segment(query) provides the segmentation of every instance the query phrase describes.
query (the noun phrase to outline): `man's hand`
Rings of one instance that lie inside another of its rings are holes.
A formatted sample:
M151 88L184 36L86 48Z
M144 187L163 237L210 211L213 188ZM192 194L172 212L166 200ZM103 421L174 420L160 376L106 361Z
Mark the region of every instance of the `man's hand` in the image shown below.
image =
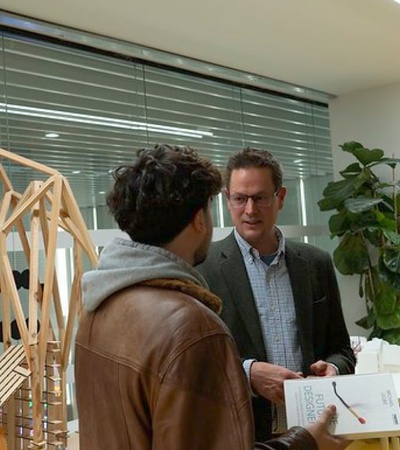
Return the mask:
M318 447L318 450L342 450L349 445L350 441L340 437L331 435L328 431L329 424L334 415L336 411L336 407L333 405L328 405L325 409L321 415L315 423L311 424L306 427L317 443Z
M328 363L322 360L319 360L311 365L310 368L311 372L316 376L321 377L332 376L336 376L337 374L335 367Z
M255 362L251 365L250 376L251 387L255 393L277 404L283 404L284 400L283 381L286 379L302 378L302 374L294 372L285 368L284 367L263 362Z

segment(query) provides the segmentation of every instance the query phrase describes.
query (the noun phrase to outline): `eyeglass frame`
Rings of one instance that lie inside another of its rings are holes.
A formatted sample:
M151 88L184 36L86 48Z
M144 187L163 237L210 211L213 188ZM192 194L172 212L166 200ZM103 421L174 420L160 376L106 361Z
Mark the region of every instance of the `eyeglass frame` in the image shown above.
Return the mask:
M225 191L226 196L231 206L236 209L245 208L249 199L251 198L255 205L260 208L266 208L270 207L273 203L273 201L278 195L281 189L282 188L278 188L272 195L268 196L265 194L245 195L247 194L230 194L228 190ZM236 195L242 197L245 199L243 205L234 204L232 201L232 197ZM261 205L259 204L259 200L257 200L257 196L259 199L261 196L261 200L262 202L262 198L268 198L269 196L269 203L267 204Z

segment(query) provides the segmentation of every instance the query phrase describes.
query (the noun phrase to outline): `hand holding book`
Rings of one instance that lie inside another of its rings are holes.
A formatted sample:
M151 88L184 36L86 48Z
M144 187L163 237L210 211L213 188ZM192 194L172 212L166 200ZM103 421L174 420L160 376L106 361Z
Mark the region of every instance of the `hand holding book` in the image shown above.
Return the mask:
M329 426L336 412L336 408L335 405L328 405L323 411L319 417L317 421L311 424L306 427L315 440L318 444L318 450L340 450L345 448L350 442L346 439L338 436L332 435L329 431Z
M284 382L285 402L288 426L300 425L305 427L309 424L316 422L327 404L335 404L337 412L330 424L330 430L333 434L345 436L352 439L378 437L400 436L400 410L396 392L391 374L380 373L365 375L346 375L338 377L315 377L299 380L289 380Z

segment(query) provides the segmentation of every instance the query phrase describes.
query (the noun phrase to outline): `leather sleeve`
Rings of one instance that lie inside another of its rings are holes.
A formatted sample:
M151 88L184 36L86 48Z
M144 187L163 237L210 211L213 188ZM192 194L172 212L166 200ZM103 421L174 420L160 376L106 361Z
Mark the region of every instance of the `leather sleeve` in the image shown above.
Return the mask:
M319 450L316 442L309 432L305 428L299 427L293 427L278 438L270 440L265 443L255 443L255 450Z

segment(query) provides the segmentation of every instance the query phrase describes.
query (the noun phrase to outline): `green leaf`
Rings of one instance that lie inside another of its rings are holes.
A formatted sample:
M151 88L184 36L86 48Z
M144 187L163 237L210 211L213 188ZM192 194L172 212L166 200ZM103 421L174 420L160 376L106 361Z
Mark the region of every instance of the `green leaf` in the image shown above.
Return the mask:
M398 186L398 183L400 182L382 182L380 183L379 184L379 189L389 188L393 188L394 186Z
M369 325L368 320L368 316L364 316L364 317L356 321L355 320L355 324L365 329L367 329L372 328Z
M371 230L372 233L376 229L380 229L378 220L377 219L377 211L367 211L365 212L356 214L348 212L346 216L350 222L350 227L349 225L348 231L354 233L358 231Z
M395 328L400 328L400 310L398 307L395 311L389 314L383 315L377 315L377 321L376 319L377 326L383 330L387 330Z
M354 141L348 141L338 147L342 148L342 150L353 154L353 153L355 150L364 148L364 147L361 143Z
M370 210L383 201L381 198L374 198L359 197L355 198L349 198L345 200L344 204L347 209L351 212L356 214L362 212Z
M351 196L355 193L356 189L354 186L354 178L346 179L338 181L329 182L323 192L324 197L331 199L334 203L336 207L343 203L345 199Z
M383 251L382 256L383 262L386 268L390 271L395 273L400 274L400 246L395 246L397 247L384 248Z
M393 328L395 329L391 329L383 331L380 336L382 339L388 342L393 345L400 345L400 328Z
M386 283L390 287L398 292L400 291L400 274L392 271L388 270L383 261L383 260L382 256L379 260L378 267L380 277L382 281L382 283Z
M368 266L368 253L361 235L359 234L348 234L344 236L339 245L335 250L333 254L333 258L335 265L339 272L345 275L353 274L357 273L358 274L362 273Z
M331 216L329 220L329 229L332 235L335 236L341 236L348 231L349 227L351 223L349 219L347 218L345 213L339 213Z
M375 338L381 339L383 332L381 329L376 326L374 326L374 328L370 334L367 338L369 340L371 340Z
M362 169L358 162L350 164L345 170L338 172L345 178L352 176L355 176L359 174L362 170Z
M321 211L327 211L331 210L336 209L338 204L337 200L330 198L324 198L318 201L318 205Z
M377 315L378 321L380 316L384 315L388 315L394 313L396 307L397 299L397 295L396 291L386 284L381 281L378 292L374 299L374 305ZM399 324L395 326L400 326L400 322ZM388 328L380 327L386 329ZM400 320L400 314L399 317Z
M353 178L349 178L342 180L334 182L329 182L323 192L324 199L318 203L322 211L337 208L341 206L345 200L354 195L360 187L364 183L366 175L363 171L358 176Z
M396 232L397 224L395 220L391 217L387 217L387 215L383 215L383 217L379 218L378 221L378 226L381 231L382 229L382 233L385 231L389 233L397 234Z
M378 162L380 162L384 155L384 152L380 149L375 149L371 150L367 148L363 148L361 149L355 149L353 153L356 158L360 161L362 165L366 166L370 165L374 165Z
M374 164L371 164L371 166L374 165L384 164L389 166L394 169L398 163L399 165L400 163L400 159L398 158L392 158L384 157L379 161Z
M383 150L379 149L375 149L369 150L371 149L366 148L361 144L357 142L351 141L353 142L347 142L340 147L345 151L351 153L365 166L366 166L374 162L381 161L384 156Z
M371 308L368 312L367 316L366 316L355 322L358 325L365 329L369 329L373 327L375 324L376 319L376 315L374 311Z
M400 234L396 232L389 230L385 229L384 228L383 233L387 240L391 242L392 244L399 245L400 247Z

